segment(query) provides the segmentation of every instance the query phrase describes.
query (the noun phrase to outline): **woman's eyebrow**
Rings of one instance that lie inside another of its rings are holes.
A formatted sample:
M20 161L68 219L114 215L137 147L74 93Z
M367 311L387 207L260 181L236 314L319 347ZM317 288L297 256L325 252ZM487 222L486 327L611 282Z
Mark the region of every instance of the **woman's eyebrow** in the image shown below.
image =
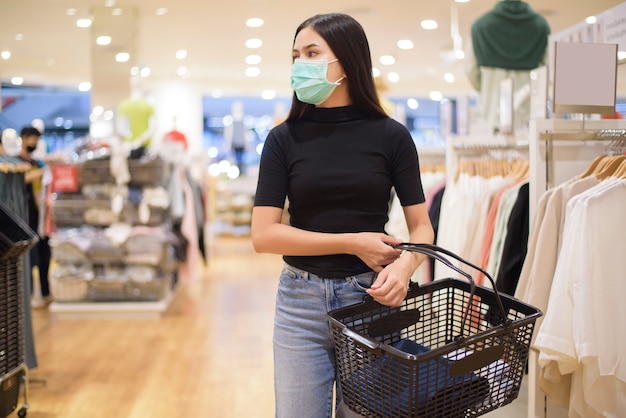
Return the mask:
M312 44L307 45L302 48L302 50L305 50L314 47L319 47L319 45L315 43L310 43ZM298 52L298 49L294 48L293 51L294 52Z

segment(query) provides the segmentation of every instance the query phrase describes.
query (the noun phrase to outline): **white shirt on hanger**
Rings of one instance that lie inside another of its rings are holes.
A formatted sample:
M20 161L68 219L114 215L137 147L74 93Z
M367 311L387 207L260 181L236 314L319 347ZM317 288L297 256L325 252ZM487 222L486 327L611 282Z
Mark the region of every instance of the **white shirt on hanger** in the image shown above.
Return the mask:
M626 329L626 305L622 300L626 290L626 282L623 275L626 270L626 240L622 234L626 229L626 219L623 215L623 209L626 202L626 180L608 179L571 199L567 205L561 250L558 259L545 318L538 331L535 346L540 350L539 365L545 369L541 385L549 396L571 384L569 404L570 417L612 416L618 417L626 415L626 335L621 331Z

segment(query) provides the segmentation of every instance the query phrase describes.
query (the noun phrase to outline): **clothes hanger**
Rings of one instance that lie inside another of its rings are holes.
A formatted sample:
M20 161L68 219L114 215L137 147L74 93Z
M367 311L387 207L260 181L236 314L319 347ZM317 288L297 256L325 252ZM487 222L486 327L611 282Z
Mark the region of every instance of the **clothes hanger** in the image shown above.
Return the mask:
M517 178L517 180L521 181L525 181L528 178L529 174L530 165L529 164L529 160L523 159L525 160L520 160L519 159L521 168L519 174Z
M595 157L587 168L581 175L580 177L583 178L587 177L595 173L595 171L597 167L607 155L600 155L596 157Z
M604 180L614 175L617 170L624 161L626 161L626 155L619 155L617 156L611 156L605 159L607 162L604 166L600 172L596 173L596 177L600 180Z
M626 159L621 162L621 163L614 173L614 177L620 178L622 179L626 179Z

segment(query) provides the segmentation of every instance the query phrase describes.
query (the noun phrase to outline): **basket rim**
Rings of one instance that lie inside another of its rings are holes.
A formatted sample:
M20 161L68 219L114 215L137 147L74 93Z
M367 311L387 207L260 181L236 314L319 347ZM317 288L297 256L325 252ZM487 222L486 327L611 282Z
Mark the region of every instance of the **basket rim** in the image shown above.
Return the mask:
M508 295L500 294L501 298L506 300L508 306L526 315L526 316L500 324L494 325L487 329L471 335L465 335L457 341L453 341L424 353L416 355L403 352L384 342L365 334L360 331L341 322L343 318L350 317L375 307L385 307L367 294L361 302L332 310L327 313L327 318L331 326L337 329L342 333L349 333L358 342L366 346L371 351L383 351L405 362L420 362L446 354L452 351L478 342L486 339L509 333L514 330L535 322L543 314L539 309ZM466 281L455 278L445 278L421 286L416 283L412 283L405 300L441 289L448 288L454 288L469 291L471 285ZM496 296L492 289L482 286L476 286L476 296Z

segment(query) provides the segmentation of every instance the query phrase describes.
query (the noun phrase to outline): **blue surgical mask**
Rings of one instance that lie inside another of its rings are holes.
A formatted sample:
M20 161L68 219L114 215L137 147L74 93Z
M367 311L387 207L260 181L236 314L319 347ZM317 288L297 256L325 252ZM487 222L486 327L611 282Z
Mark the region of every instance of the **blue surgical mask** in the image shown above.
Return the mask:
M339 60L336 59L331 61L321 60L311 60L295 59L292 69L291 80L291 85L298 99L303 102L315 105L321 104L328 98L343 79L343 77L333 83L327 80L327 74L328 64Z

